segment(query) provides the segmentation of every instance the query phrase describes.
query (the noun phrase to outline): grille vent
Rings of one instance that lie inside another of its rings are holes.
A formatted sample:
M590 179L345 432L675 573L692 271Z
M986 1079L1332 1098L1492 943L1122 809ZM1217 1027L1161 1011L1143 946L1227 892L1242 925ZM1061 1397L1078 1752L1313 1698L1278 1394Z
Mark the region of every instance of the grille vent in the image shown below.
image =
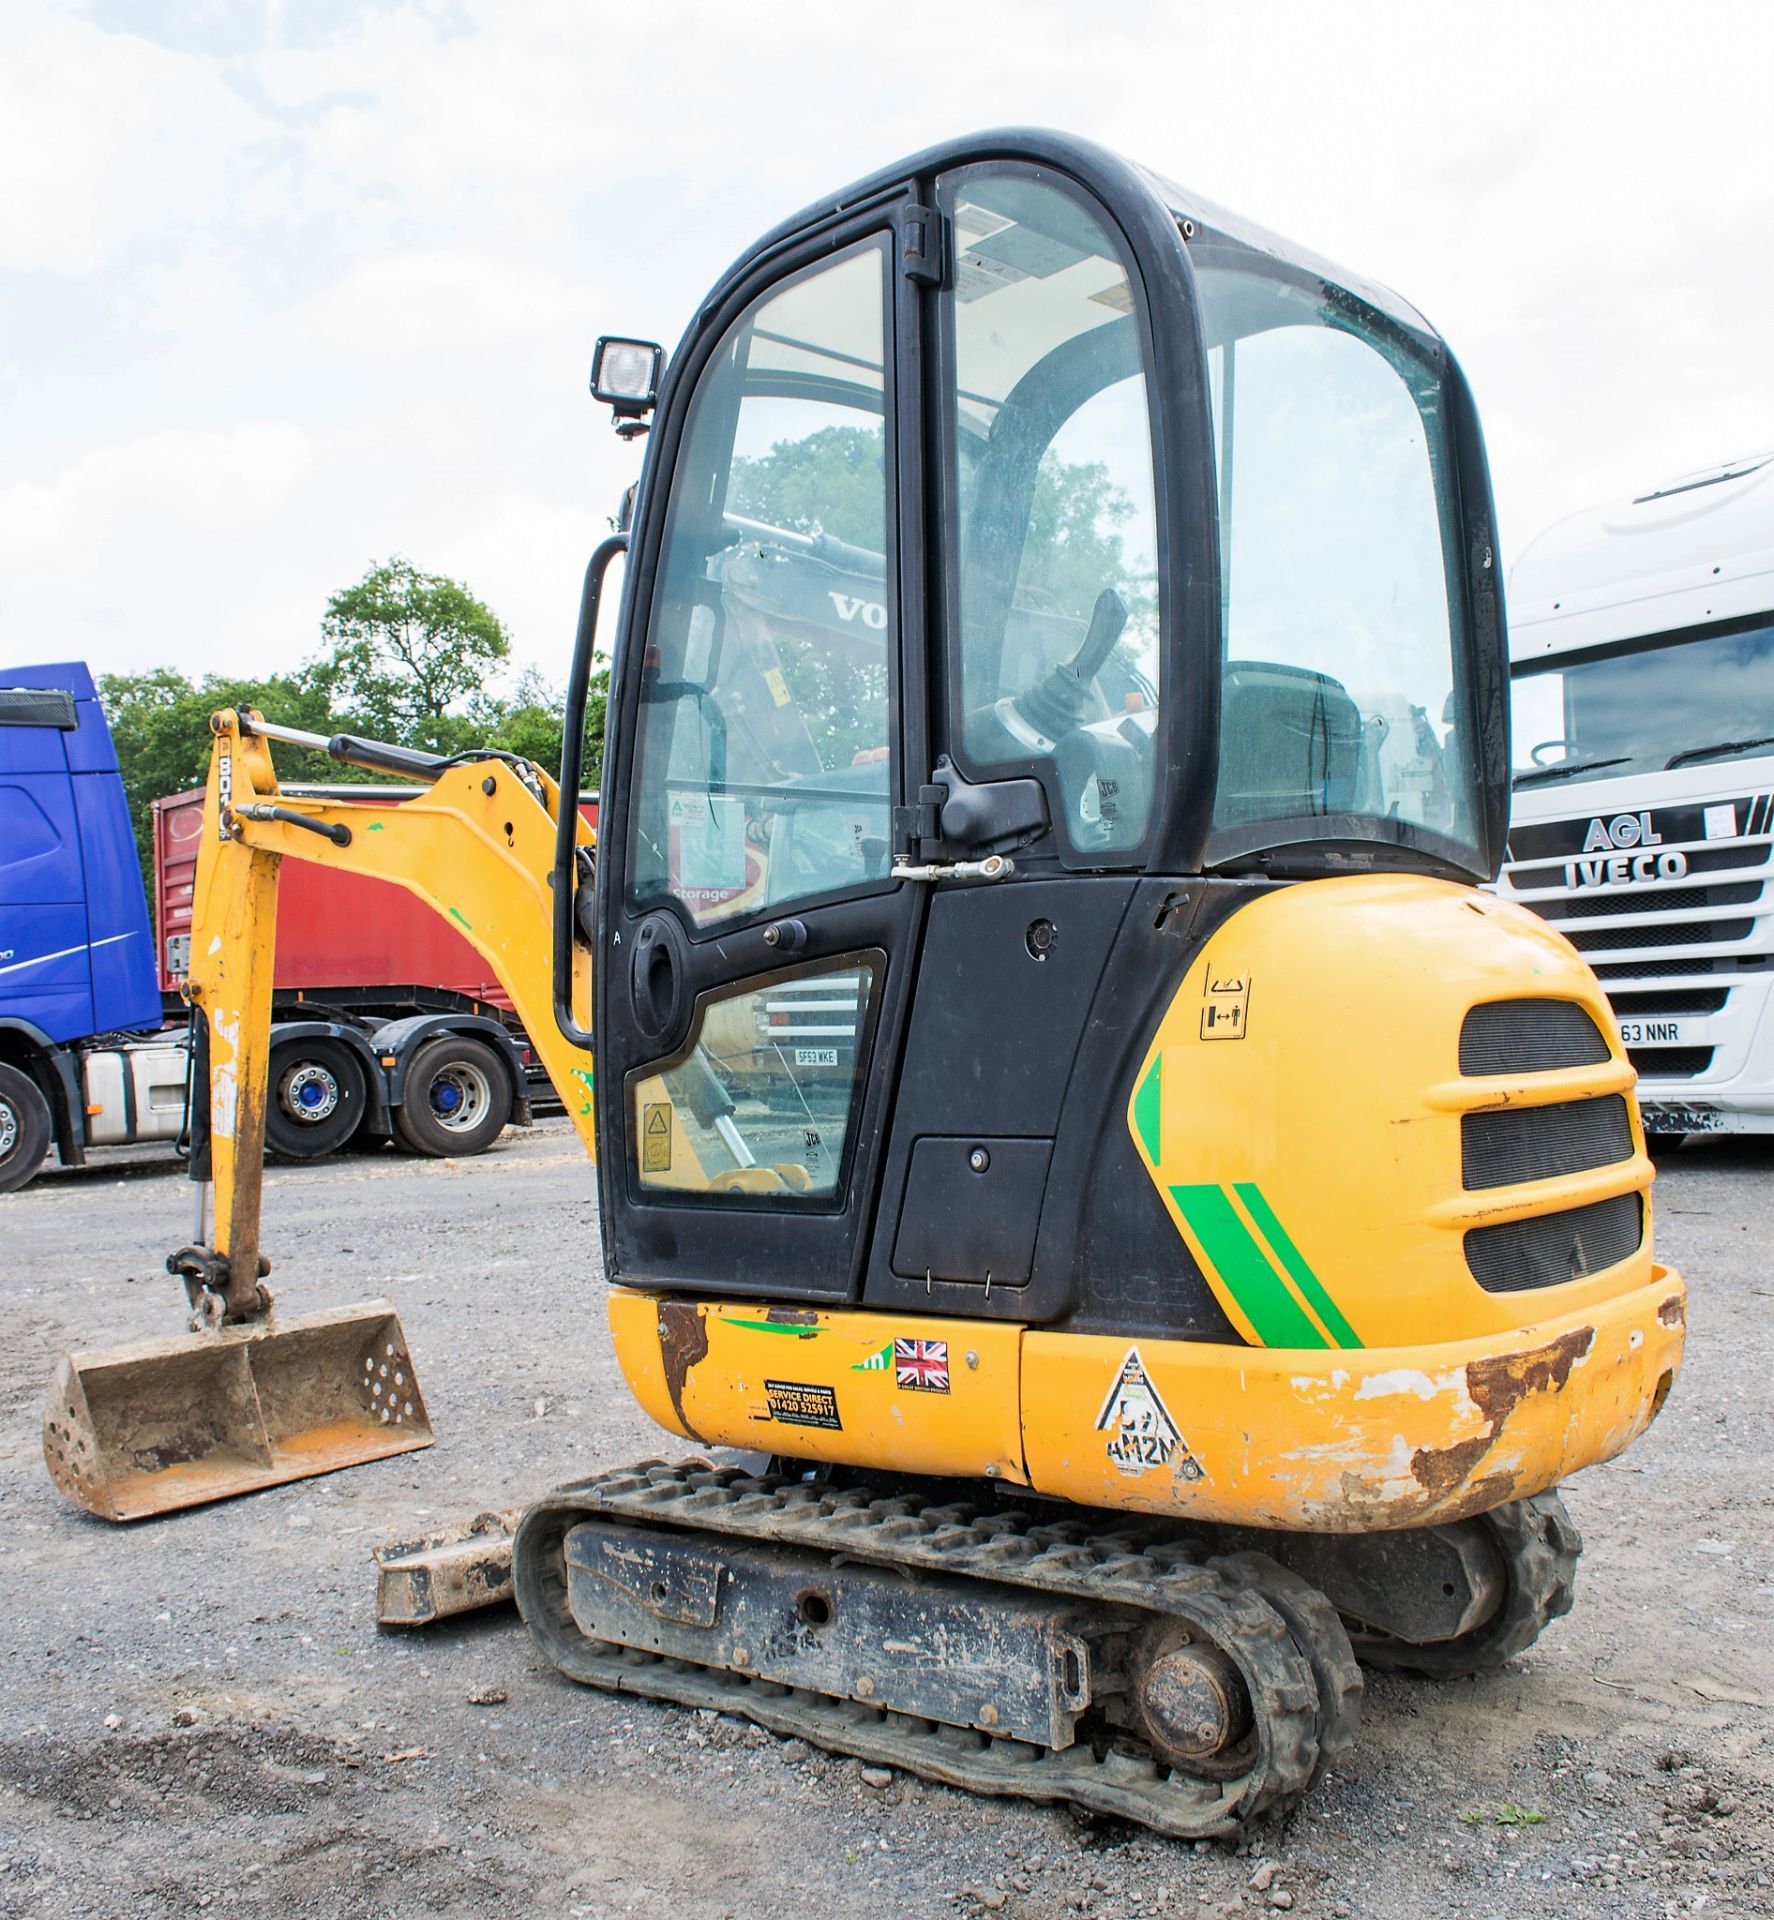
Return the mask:
M1723 1010L1728 1001L1730 988L1709 988L1623 993L1610 996L1616 1015L1623 1018L1711 1014Z
M1534 909L1555 925L1571 920L1623 915L1640 909L1653 912L1701 911L1754 903L1761 897L1764 882L1756 881L1646 892L1628 899L1619 893L1578 896L1547 903ZM1650 945L1667 929L1660 925L1643 928Z
M1566 933L1566 937L1582 952L1733 942L1747 938L1753 929L1753 919L1740 919L1588 929L1578 928Z
M1696 1078L1711 1066L1715 1049L1708 1047L1671 1047L1646 1049L1629 1049L1628 1056L1635 1070L1644 1078L1661 1080Z
M0 726L53 729L72 732L78 728L77 705L71 692L51 689L0 688Z
M1624 1194L1572 1210L1470 1229L1464 1236L1467 1264L1478 1284L1490 1293L1510 1293L1566 1284L1612 1266L1636 1253L1643 1239L1643 1208L1637 1192Z
M1584 1171L1629 1159L1633 1151L1628 1110L1622 1096L1612 1095L1544 1106L1465 1114L1462 1119L1462 1183L1468 1191L1494 1188Z
M1669 960L1639 961L1597 965L1594 969L1598 978L1604 980L1627 979L1636 980L1713 975L1735 971L1736 961L1724 956L1701 956Z
M1459 1045L1459 1072L1471 1076L1510 1075L1602 1064L1610 1058L1607 1040L1587 1010L1574 1002L1543 999L1522 999L1484 1003L1469 1009L1462 1027Z

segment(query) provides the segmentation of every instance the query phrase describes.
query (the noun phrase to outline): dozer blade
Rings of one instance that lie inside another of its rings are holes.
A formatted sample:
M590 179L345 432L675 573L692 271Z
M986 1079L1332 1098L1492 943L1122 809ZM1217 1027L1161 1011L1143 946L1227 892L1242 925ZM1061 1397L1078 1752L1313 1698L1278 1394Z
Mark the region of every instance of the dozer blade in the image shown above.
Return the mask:
M72 1502L107 1520L128 1522L427 1447L434 1436L398 1318L390 1302L380 1300L297 1318L59 1357L45 1410L44 1451L51 1478Z
M377 1570L377 1624L384 1627L421 1625L512 1600L512 1538L523 1508L483 1512L470 1520L431 1529L415 1537L385 1543L371 1550Z

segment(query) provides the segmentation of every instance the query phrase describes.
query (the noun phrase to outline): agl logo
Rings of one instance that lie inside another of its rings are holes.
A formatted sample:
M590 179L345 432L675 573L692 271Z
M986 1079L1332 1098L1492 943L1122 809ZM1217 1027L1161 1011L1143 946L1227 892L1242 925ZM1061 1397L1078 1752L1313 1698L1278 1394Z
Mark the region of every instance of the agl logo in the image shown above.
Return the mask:
M1623 814L1605 823L1599 818L1590 820L1582 850L1585 854L1660 844L1662 835L1653 830L1649 811L1635 814Z

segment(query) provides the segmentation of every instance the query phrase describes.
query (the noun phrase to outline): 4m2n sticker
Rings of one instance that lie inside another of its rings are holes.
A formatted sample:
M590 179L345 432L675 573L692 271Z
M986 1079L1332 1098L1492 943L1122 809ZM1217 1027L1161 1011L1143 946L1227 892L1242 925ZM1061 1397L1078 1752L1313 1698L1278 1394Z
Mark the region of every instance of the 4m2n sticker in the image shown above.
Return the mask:
M1156 1470L1168 1470L1175 1478L1192 1482L1204 1478L1204 1471L1187 1444L1147 1372L1136 1347L1129 1348L1096 1422L1096 1430L1107 1435L1106 1455L1122 1474L1132 1477Z

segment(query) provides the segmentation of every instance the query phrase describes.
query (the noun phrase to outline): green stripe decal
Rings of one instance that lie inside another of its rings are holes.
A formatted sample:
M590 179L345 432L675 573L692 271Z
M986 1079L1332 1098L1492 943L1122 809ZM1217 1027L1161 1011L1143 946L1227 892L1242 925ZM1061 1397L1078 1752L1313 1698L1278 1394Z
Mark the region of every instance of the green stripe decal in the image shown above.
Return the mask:
M1215 1185L1182 1185L1170 1187L1171 1195L1219 1277L1245 1315L1263 1346L1282 1348L1325 1348L1327 1341L1271 1265L1223 1189Z
M1161 1158L1161 1072L1163 1055L1159 1054L1154 1060L1150 1070L1137 1089L1134 1097L1132 1117L1137 1136L1151 1166L1156 1168Z
M1341 1348L1362 1348L1363 1344L1288 1235L1255 1183L1240 1183L1233 1188L1298 1290Z

